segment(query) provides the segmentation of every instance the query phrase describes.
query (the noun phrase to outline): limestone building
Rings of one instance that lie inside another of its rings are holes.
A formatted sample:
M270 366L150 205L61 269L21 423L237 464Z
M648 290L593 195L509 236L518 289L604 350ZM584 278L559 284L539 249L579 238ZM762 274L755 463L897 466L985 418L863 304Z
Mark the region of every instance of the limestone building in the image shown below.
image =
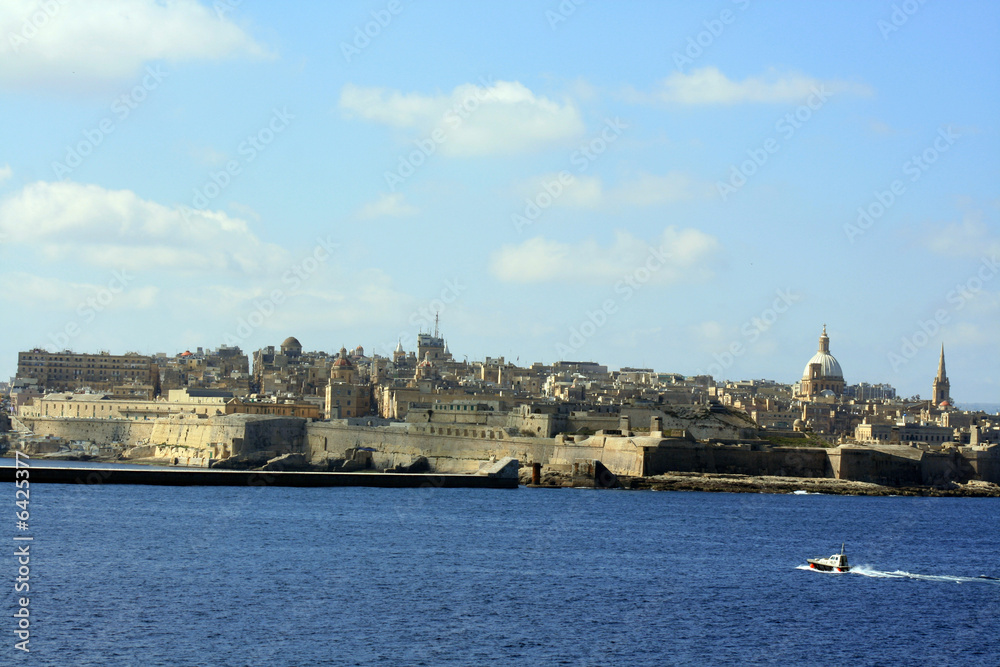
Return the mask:
M369 414L371 406L371 386L366 382L359 382L356 369L349 357L346 347L342 347L338 357L331 366L330 376L325 393L325 415L327 419L337 419L358 417Z
M18 354L17 379L35 379L40 390L47 392L74 391L85 388L103 392L119 394L141 394L151 398L160 393L160 375L158 366L152 357L131 353L123 355L99 354L78 354L68 351L52 353L37 348Z

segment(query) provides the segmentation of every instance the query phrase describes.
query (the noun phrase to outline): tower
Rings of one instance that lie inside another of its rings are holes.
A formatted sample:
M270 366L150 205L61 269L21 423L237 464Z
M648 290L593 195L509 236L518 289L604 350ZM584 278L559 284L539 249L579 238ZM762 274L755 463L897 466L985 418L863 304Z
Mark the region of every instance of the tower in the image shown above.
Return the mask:
M944 403L950 404L950 383L946 375L944 351L942 344L937 374L934 379L932 387L932 401L933 405L938 406Z

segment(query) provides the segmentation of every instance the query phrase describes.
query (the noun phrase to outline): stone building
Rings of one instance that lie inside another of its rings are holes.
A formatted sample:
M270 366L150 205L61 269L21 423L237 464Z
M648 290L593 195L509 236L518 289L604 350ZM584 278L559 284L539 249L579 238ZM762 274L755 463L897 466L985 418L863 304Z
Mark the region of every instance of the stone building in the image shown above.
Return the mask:
M90 354L77 354L68 350L53 353L38 348L18 353L17 379L34 379L40 391L49 392L73 391L88 388L94 391L135 394L140 394L150 398L160 394L160 378L159 369L152 357L131 353L123 355L112 355L108 353Z
M337 419L359 417L369 414L371 410L371 385L367 382L361 382L358 378L357 369L349 357L346 347L342 347L338 357L331 366L329 381L325 391L325 414L327 419Z

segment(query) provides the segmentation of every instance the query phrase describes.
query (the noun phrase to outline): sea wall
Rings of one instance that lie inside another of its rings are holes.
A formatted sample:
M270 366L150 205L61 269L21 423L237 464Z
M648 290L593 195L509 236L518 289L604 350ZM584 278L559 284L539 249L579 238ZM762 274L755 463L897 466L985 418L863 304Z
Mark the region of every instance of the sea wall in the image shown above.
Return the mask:
M36 436L51 436L69 441L83 440L102 445L118 444L125 445L129 458L155 458L186 465L208 465L208 461L255 452L267 452L275 456L287 453L304 452L306 419L244 414L223 415L210 417L188 414L150 420L88 419L45 417L27 418L23 420Z
M114 419L83 419L56 417L21 418L22 423L37 436L51 436L68 440L85 440L101 445L108 445L116 443L132 446L151 437L155 421Z
M755 447L748 444L740 445L723 445L674 439L664 441L657 446L646 449L643 465L644 475L655 475L667 472L694 472L805 477L834 477L825 449L786 447Z
M952 482L963 482L976 479L1000 484L1000 447L963 451L952 448L940 451L927 451L906 445L880 445L876 446L842 446L830 452L831 465L837 478L893 486L943 485Z
M426 457L433 472L476 473L485 462L511 457L526 465L535 462L546 463L552 458L554 447L553 439L511 436L502 428L462 427L420 424L396 424L381 426L359 426L348 424L346 419L311 423L306 426L307 454L311 463L322 464L329 460L346 457L347 449L371 448L373 466L381 469L408 464L418 457Z
M982 480L1000 484L1000 445L994 445L986 447L962 447L963 455L975 471L978 477Z
M205 417L201 415L176 415L166 418L157 419L148 440L150 445L181 447L216 451L215 459L263 451L273 451L279 454L304 452L306 419L263 415L234 414L223 416Z

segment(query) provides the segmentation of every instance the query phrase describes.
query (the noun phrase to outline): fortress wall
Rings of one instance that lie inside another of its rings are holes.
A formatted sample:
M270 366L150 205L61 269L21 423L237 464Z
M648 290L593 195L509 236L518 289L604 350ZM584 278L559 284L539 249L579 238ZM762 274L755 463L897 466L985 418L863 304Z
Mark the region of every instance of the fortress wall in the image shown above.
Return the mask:
M599 459L614 475L642 476L643 472L643 447L637 446L631 438L600 436L592 436L578 443L572 442L557 442L548 463L550 465L571 465L580 461L592 462Z
M910 486L923 484L922 457L911 458L873 449L852 447L848 448L842 447L839 450L839 473L838 478L894 486Z
M213 422L213 442L233 443L233 455L264 450L274 450L280 453L306 453L306 435L308 422L300 418L278 417L270 417L262 419L247 419L229 415L228 418L216 418ZM242 444L234 439L243 437Z
M434 433L430 434L430 425L382 426L351 426L340 421L314 422L307 425L307 456L311 462L321 464L330 459L345 458L345 450L363 447L373 448L373 463L377 469L409 464L419 456L425 456L434 472L476 472L484 462L509 456L517 459L524 465L534 462L549 463L554 447L554 440L504 436L500 440L498 431L481 428L469 429L470 435L455 435L456 431L464 433L466 429L452 429L452 435L442 434L436 424ZM482 437L492 432L494 437Z
M826 450L788 447L753 451L748 446L716 445L678 440L666 440L657 447L646 449L644 467L646 476L671 472L701 472L723 474L742 474L758 476L767 475L805 477L832 477L833 473L828 460Z
M87 419L47 417L25 418L25 424L38 436L50 435L67 440L85 440L100 444L121 443L134 449L140 443L149 445L129 452L132 458L216 459L256 451L273 451L274 455L303 451L305 436L305 423L304 419L263 416L231 415L200 418L194 415L176 415L154 420ZM203 465L199 461L192 465Z
M39 437L49 435L69 440L85 440L106 446L116 442L131 446L150 436L154 427L154 421L141 420L143 421L118 419L114 420L104 419L83 419L52 417L33 417L20 420Z
M987 449L975 450L967 448L963 448L963 456L974 471L976 475L979 479L997 484L1000 484L1000 446L995 445Z

